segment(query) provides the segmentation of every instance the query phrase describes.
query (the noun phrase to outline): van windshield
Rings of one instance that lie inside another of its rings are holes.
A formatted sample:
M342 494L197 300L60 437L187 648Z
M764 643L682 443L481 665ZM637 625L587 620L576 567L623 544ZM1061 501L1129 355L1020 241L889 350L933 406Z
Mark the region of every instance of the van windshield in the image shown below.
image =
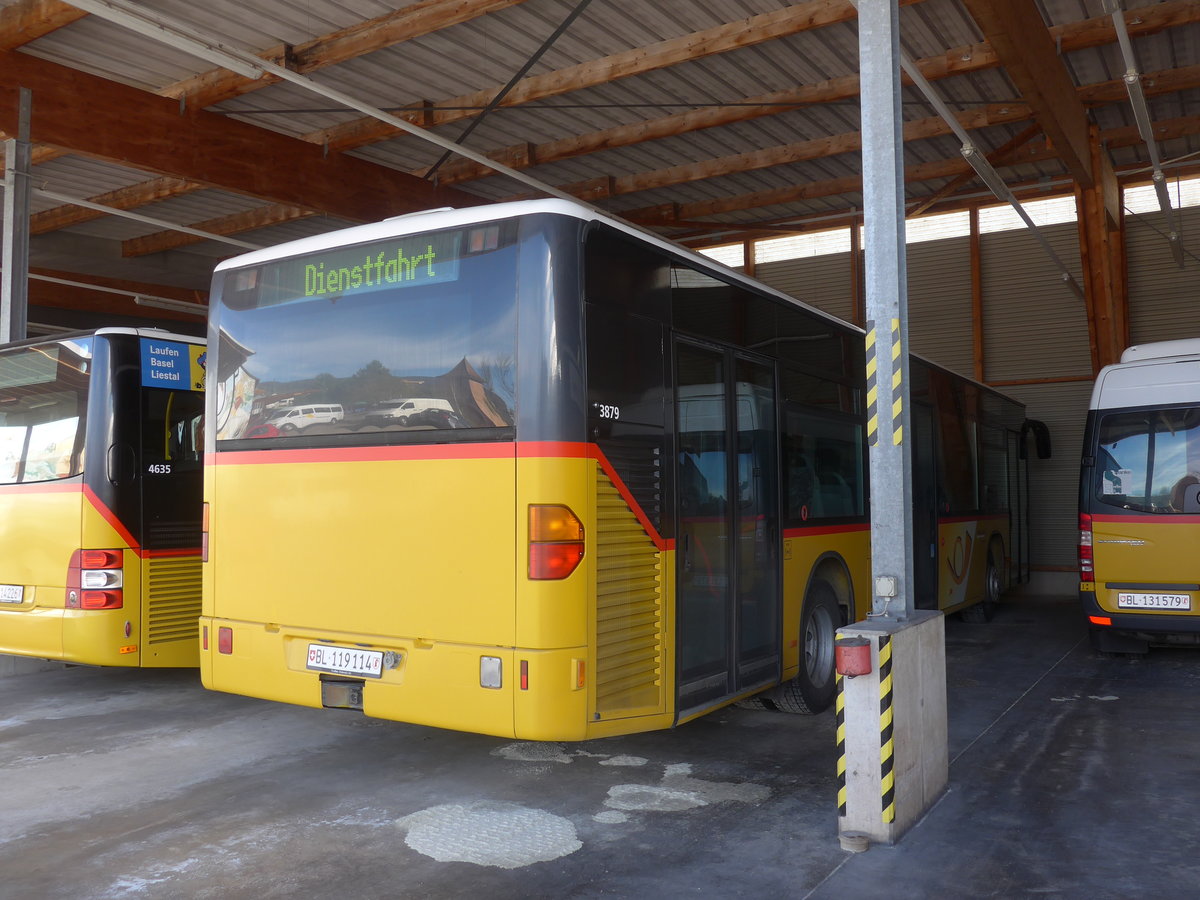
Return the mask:
M400 432L456 429L455 435L483 437L513 425L515 419L517 223L505 222L393 238L368 244L340 247L224 273L216 306L216 437L218 442L344 434L354 443L370 442L373 432L390 432L386 440L403 439ZM281 421L282 407L297 407L308 413L299 421Z
M1200 407L1125 411L1104 415L1100 423L1096 465L1095 494L1101 502L1124 509L1165 514L1198 514L1196 486L1200 485Z

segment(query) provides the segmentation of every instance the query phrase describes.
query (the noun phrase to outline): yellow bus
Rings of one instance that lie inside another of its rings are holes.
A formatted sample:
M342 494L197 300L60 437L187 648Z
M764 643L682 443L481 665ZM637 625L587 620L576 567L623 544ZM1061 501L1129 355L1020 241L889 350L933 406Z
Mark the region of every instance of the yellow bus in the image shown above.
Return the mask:
M208 688L316 707L357 709L375 717L525 739L575 740L668 727L747 697L783 709L817 713L832 702L834 629L870 610L862 331L705 259L565 201L539 200L414 215L291 243L221 263L215 275L208 337L216 374L208 395L209 445L205 463L206 539L201 674ZM920 602L940 610L988 610L1021 567L1021 405L933 365L914 364ZM337 405L343 418L284 431L281 409Z
M151 329L109 327L87 332L19 342L0 347L0 654L104 666L151 667L196 666L201 573L200 568L204 347L202 339Z
M1200 567L1195 556L1200 527L1200 338L1136 345L1123 352L1121 362L1101 369L1093 389L1085 432L1079 506L1080 598L1094 649L1106 653L1144 654L1155 644L1200 645Z

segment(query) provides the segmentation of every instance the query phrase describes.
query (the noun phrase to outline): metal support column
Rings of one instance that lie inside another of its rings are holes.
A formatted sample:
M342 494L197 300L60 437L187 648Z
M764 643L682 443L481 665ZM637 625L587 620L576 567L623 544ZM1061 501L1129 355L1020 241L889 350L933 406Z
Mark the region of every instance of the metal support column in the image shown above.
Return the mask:
M0 275L0 344L26 338L28 310L29 228L31 188L30 182L31 154L30 136L31 92L23 87L19 95L18 138L5 140L5 161L3 225L4 230L2 264Z
M897 0L858 0L860 65L863 186L865 226L865 267L868 386L868 432L871 496L873 616L903 621L914 611L913 526L911 476L912 472L907 319L899 13Z

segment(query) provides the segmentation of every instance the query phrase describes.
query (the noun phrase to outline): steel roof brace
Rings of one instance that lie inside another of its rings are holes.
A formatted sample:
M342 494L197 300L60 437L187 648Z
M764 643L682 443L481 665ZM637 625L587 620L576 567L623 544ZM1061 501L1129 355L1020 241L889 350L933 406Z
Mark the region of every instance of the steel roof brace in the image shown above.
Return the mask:
M613 216L575 196L411 123L339 90L321 84L308 77L259 57L251 52L196 34L195 29L159 12L125 0L68 0L68 4L249 78L256 79L268 74L301 87L311 92L478 163L549 196L565 200L607 216Z
M1002 178L957 119L956 115L940 97L912 60L908 53L901 49L900 54L901 67L955 134L962 142L961 154L996 197L1009 203L1060 272L1063 283L1080 299L1084 299L1084 292L1070 271L1040 231L1020 202L1009 189ZM849 0L854 6L858 9L858 0Z
M19 91L17 138L5 140L3 219L4 235L0 279L0 344L26 337L28 308L29 237L31 148L30 131L32 92L23 86Z
M588 6L591 0L580 0L575 7L555 30L530 57L508 82L470 122L454 142L460 146L486 116L494 110L536 63ZM454 152L447 149L443 154L422 176L427 180L435 180L439 169Z
M1165 217L1168 230L1167 236L1173 257L1180 268L1184 267L1184 257L1178 229L1178 213L1172 207L1151 118L1141 82L1141 77L1121 6L1120 0L1103 0L1103 8L1111 15L1126 68L1123 80L1127 90L1139 134L1147 146L1152 170L1152 180L1161 210Z

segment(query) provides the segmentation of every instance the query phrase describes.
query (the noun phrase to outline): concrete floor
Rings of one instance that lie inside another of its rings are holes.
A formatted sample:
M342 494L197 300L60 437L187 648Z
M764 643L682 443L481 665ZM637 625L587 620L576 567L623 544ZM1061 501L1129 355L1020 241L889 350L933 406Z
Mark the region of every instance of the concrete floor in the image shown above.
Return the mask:
M529 744L368 720L355 713L302 709L204 692L192 672L133 672L76 668L0 677L0 898L226 897L656 897L922 898L926 897L1175 898L1200 896L1200 751L1200 651L1156 650L1146 660L1104 659L1090 651L1073 601L1011 599L987 626L947 621L950 790L898 844L852 855L840 849L836 834L833 715L808 718L732 708L673 731L577 744Z

